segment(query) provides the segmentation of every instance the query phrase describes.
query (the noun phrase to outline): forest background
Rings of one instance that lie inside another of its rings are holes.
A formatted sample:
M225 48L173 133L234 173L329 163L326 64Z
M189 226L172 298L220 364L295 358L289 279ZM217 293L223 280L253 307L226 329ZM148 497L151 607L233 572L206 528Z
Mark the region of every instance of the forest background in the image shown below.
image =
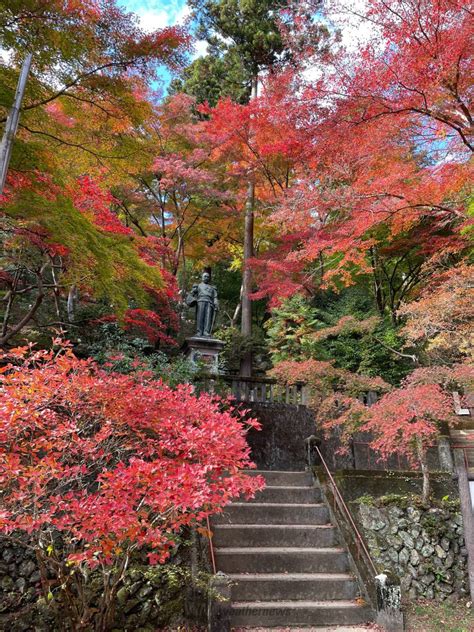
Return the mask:
M72 341L79 356L91 356L111 369L128 372L139 362L176 383L186 379L191 369L178 355L179 342L192 331L182 298L203 269L211 269L222 300L216 336L226 341L223 370L249 375L274 369L280 380L310 379L321 395L317 403L324 422L361 424L360 394L372 390L382 393L402 385L398 410L403 409L403 389L416 387L421 401L430 402L437 388L463 387L472 355L472 268L469 249L472 223L472 35L470 7L455 0L371 2L359 7L340 3L275 1L193 0L177 10L179 24L154 30L153 15L142 13L141 21L118 5L92 0L78 3L6 3L1 6L3 62L0 100L4 122L13 98L21 62L28 51L34 54L2 204L2 327L0 343L5 349L28 340L45 347L58 332ZM205 54L194 60L196 43Z
M246 375L269 373L283 382L305 381L312 386L318 421L348 437L356 429L370 430L381 456L399 451L426 468L426 451L444 427L456 422L450 393L472 388L473 311L472 222L473 81L472 6L461 0L369 0L360 6L334 2L329 6L313 0L191 0L183 23L154 30L113 1L0 1L0 117L5 124L25 54L34 55L1 204L1 345L5 360L18 367L24 388L34 388L39 411L53 394L42 391L38 365L51 372L58 357L68 358L56 368L64 376L79 375L71 401L80 408L81 381L90 369L108 396L116 398L122 379L163 379L171 389L192 378L193 369L179 354L180 343L193 329L182 299L203 270L209 268L222 300L216 336L226 341L222 371ZM14 416L19 396L8 364L5 381L10 389L5 409ZM18 464L6 450L2 468L13 482ZM235 463L247 464L244 445L235 438ZM165 95L159 85L164 67L171 81ZM205 54L193 60L195 42L206 42ZM378 402L368 410L363 398L375 392ZM43 351L24 361L30 344ZM354 41L369 23L370 37ZM44 445L34 447L41 465ZM68 338L72 348L56 340ZM16 491L11 502L21 504Z

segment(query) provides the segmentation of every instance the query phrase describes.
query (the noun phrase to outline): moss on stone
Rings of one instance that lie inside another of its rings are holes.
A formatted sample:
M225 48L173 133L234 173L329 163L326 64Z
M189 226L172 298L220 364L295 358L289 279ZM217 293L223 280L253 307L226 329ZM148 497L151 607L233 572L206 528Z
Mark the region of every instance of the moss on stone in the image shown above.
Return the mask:
M429 505L423 502L421 496L414 494L404 494L391 493L380 496L374 496L369 494L365 494L349 502L356 504L361 504L379 507L383 507L396 506L402 509L406 509L411 506L420 509L426 509L430 507L434 507L444 509L450 511L458 511L460 508L460 502L458 498L451 498L447 495L441 499L431 498Z

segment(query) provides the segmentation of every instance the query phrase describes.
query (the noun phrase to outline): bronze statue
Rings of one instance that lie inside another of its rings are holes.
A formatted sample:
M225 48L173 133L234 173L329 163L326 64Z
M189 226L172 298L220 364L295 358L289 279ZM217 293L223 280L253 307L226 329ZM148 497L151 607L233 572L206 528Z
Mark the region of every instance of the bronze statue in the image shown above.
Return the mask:
M218 308L217 289L209 283L210 279L210 273L204 272L202 276L202 281L198 284L194 284L191 289L186 298L186 304L190 307L196 306L196 336L201 337L210 337L216 318Z

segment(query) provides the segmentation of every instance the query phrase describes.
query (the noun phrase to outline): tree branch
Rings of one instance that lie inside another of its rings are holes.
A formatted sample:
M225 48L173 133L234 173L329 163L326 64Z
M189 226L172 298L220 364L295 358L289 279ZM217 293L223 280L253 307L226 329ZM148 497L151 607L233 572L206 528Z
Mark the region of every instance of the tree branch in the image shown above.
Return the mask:
M418 356L403 353L398 351L382 342L381 340L374 336L374 340L375 340L381 345L385 348L398 356L410 359L416 364L420 363L417 357Z

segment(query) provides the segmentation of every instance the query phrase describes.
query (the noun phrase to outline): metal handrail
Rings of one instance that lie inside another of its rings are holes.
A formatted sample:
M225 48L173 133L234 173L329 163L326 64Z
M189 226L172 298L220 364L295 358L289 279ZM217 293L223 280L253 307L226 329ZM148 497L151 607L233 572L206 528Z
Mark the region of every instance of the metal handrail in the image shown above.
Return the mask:
M215 575L217 571L216 563L215 558L213 543L212 531L211 530L209 516L206 516L207 534L208 534L209 548L211 563L214 576Z
M361 548L365 555L366 559L370 566L375 576L378 572L374 564L369 552L361 535L344 500L340 493L335 480L331 473L327 464L318 446L314 444L314 449L315 449L327 474L329 480L333 488L333 491L351 527L356 537L357 546Z

